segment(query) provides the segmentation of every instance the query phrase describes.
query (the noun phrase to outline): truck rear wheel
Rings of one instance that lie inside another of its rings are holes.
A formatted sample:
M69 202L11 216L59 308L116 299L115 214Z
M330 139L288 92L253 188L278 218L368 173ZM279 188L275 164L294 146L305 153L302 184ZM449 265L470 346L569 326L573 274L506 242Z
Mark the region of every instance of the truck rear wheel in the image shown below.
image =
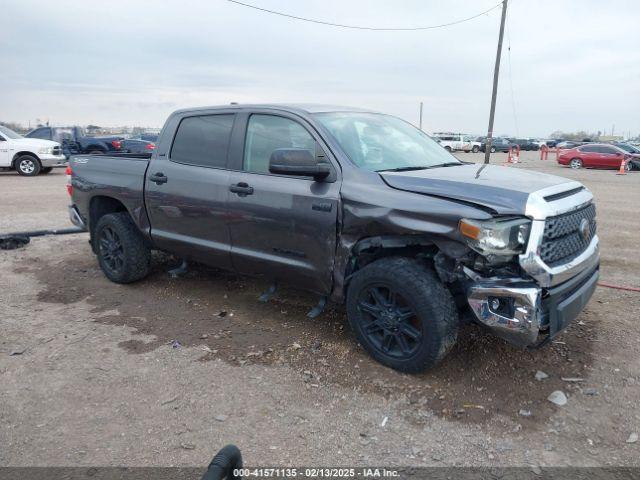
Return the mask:
M41 165L38 159L33 156L29 155L22 155L16 159L14 164L16 170L20 175L25 176L36 176L40 173Z
M453 298L431 269L413 259L398 257L390 257L373 262L356 273L350 282L347 294L347 313L349 322L359 342L372 357L382 364L403 372L416 373L431 368L444 358L457 339L459 319Z
M102 216L96 226L93 237L94 244L100 266L106 277L113 282L127 284L146 277L150 269L150 262L151 256L149 247L145 243L142 236L127 213L113 213Z

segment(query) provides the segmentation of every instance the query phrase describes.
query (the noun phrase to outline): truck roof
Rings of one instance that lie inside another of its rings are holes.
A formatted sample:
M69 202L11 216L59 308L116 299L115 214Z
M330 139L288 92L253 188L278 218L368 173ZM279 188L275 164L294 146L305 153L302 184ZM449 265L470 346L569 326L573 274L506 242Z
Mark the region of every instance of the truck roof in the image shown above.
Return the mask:
M239 104L233 103L226 105L221 105L202 107L186 108L178 110L174 113L178 114L188 112L222 109L227 110L237 108L237 109L252 108L264 108L287 111L294 113L303 113L308 114L326 112L359 112L376 113L370 110L355 107L332 105L306 103L302 104L279 104L275 103L267 104Z

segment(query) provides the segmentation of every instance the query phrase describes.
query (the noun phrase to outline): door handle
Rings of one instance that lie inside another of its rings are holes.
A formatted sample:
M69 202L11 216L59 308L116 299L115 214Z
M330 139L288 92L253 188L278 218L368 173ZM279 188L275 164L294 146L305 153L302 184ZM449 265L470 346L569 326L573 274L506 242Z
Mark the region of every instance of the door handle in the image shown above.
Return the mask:
M229 190L234 193L238 194L240 196L252 195L254 193L254 189L244 182L240 182L240 183L234 185L230 185Z
M162 184L167 183L168 179L162 172L157 172L157 173L150 175L149 178L150 181L155 183L158 185Z

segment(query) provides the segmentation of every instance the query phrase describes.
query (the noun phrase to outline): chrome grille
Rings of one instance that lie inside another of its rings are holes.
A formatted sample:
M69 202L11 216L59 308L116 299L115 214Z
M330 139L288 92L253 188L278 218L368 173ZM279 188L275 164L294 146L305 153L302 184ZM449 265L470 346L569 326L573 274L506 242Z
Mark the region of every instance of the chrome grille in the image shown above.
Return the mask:
M60 155L62 154L62 150L60 146L54 146L52 151L53 155Z
M596 212L594 203L580 209L580 210L552 217L546 219L543 238L540 248L540 257L548 266L552 267L564 264L569 262L584 252L596 232ZM583 219L586 219L588 223L588 236L585 238L580 230L580 226Z

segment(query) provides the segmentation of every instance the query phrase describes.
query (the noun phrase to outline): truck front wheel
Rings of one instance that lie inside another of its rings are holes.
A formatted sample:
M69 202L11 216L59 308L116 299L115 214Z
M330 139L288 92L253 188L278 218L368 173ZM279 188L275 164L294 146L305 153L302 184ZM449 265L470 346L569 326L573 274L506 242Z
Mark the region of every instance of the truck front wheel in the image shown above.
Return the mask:
M106 277L113 282L126 284L142 279L147 275L150 269L150 250L128 214L124 213L113 213L102 216L96 226L93 237L95 248L100 266Z
M38 159L33 156L29 155L22 155L16 159L14 164L17 171L20 175L25 176L36 176L40 173L41 165Z
M347 294L347 313L349 322L358 340L371 356L381 363L399 371L411 373L421 372L434 366L445 357L457 339L459 320L454 301L451 295L433 272L420 262L409 258L389 257L371 263L356 273L350 282Z

